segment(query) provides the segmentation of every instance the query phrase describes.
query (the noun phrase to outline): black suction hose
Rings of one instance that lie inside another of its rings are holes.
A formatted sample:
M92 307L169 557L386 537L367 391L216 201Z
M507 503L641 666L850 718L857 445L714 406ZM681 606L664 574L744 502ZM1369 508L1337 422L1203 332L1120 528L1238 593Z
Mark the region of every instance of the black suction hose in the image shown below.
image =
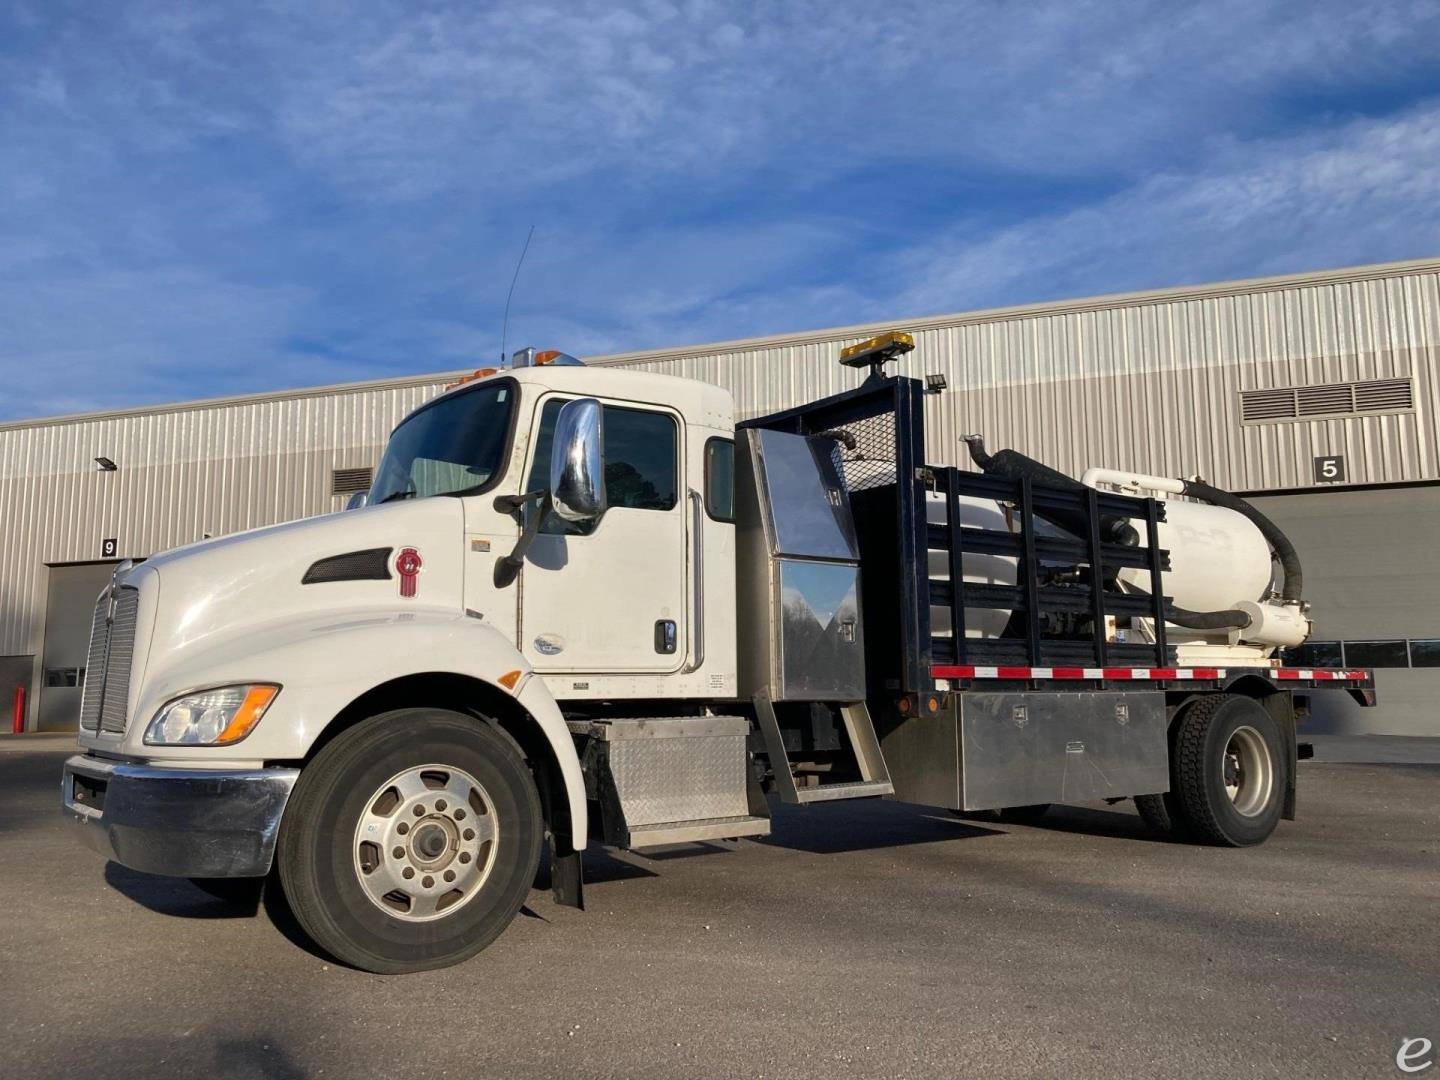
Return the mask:
M1083 492L1089 489L1072 478L1034 459L1011 449L1002 450L992 455L987 453L981 435L964 436L972 460L986 474L1016 480L1027 475L1032 481L1051 487ZM1100 526L1102 539L1131 547L1139 546L1139 532L1125 518L1109 515L1101 517ZM1036 509L1036 513L1080 538L1088 531L1083 515L1057 511Z
M1231 493L1195 479L1183 481L1183 494L1211 504L1230 509L1246 517L1260 530L1281 564L1283 575L1282 600L1287 603L1300 603L1303 589L1303 573L1298 554L1286 535L1266 516L1247 501Z

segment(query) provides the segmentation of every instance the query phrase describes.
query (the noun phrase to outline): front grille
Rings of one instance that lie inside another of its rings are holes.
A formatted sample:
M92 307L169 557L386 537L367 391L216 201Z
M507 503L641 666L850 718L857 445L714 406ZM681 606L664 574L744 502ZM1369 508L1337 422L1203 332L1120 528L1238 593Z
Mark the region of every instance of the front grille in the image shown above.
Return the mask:
M108 588L98 602L95 610L88 654L80 715L80 728L93 732L98 729L105 678L105 663L109 637L108 618L110 601Z
M126 730L128 696L136 633L139 597L136 588L122 587L116 591L113 610L108 590L98 604L94 616L80 716L80 727L85 730L119 734Z

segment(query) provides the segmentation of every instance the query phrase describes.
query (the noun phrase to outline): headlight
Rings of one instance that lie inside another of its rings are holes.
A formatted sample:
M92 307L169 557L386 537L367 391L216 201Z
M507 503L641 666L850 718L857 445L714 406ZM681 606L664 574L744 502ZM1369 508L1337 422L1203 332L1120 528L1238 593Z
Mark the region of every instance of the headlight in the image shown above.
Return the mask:
M184 696L163 706L148 726L144 739L148 745L228 745L242 740L259 721L279 691L278 685L250 684L216 688Z

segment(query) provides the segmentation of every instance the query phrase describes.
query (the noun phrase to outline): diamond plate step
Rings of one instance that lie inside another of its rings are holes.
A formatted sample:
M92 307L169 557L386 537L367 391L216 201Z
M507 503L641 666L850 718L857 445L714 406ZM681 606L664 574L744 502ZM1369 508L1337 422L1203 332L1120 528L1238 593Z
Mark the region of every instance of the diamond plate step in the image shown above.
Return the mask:
M797 788L797 801L802 804L826 801L884 796L893 794L893 785L887 781L865 781L830 784Z
M629 847L641 848L678 843L768 835L772 829L769 818L746 815L742 816L657 824L633 827L629 832Z

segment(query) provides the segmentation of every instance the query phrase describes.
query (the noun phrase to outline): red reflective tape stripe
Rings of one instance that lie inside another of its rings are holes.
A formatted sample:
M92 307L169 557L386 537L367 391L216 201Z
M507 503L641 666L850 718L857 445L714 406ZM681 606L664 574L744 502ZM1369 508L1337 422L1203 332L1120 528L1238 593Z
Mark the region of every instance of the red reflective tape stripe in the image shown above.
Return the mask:
M975 677L975 666L941 666L932 667L932 676L936 678L955 679L969 679Z
M1102 668L1102 677L1106 679L1132 679L1134 676L1134 669L1126 668Z
M1193 668L1193 676L1198 679L1215 679L1219 678L1219 669L1209 668Z
M1158 680L1166 680L1178 678L1178 669L1172 668L1150 669L1150 678Z
M1080 679L1085 678L1085 669L1073 667L1052 668L1052 677L1059 679Z
M1000 679L1027 679L1031 677L1033 669L1029 667L1001 666L996 669L996 677Z

